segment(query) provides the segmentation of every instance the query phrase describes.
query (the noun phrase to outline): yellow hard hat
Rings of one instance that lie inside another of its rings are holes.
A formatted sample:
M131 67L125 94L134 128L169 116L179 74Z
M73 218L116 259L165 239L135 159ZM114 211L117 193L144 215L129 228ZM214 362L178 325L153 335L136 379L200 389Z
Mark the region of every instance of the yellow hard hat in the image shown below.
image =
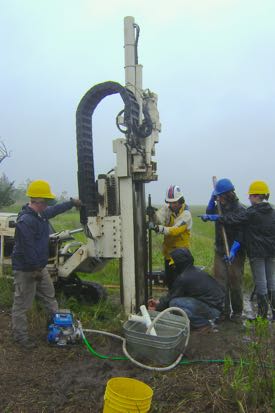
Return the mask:
M43 180L36 180L32 182L28 186L27 190L26 195L31 198L40 198L51 199L55 199L56 196L51 192L51 190L50 186L48 182Z
M249 195L256 195L260 194L265 195L270 194L269 188L267 184L263 181L253 181L249 187L249 192L248 190Z

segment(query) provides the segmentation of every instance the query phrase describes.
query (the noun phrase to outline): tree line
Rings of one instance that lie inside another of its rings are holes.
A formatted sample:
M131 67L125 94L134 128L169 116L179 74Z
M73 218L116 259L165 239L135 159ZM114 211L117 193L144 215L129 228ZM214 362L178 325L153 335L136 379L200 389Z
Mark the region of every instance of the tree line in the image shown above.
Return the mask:
M26 203L28 198L25 195L27 184L28 186L29 180L25 183L21 184L17 187L15 187L14 182L9 180L9 179L5 173L3 173L0 177L0 208L7 206L9 206L15 203Z

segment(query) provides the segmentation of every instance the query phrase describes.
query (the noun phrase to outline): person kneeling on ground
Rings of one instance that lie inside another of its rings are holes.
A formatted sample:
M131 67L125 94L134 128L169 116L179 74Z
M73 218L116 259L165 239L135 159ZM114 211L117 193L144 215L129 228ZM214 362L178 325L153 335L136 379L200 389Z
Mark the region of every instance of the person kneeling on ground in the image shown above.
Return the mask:
M158 300L153 298L148 300L148 310L154 310L161 311L169 307L178 307L184 310L188 316L191 328L203 330L207 329L212 326L210 322L218 319L224 307L225 292L218 282L206 272L194 266L194 259L191 253L188 249L177 249L171 252L171 257L174 263L177 276L172 286L167 295L163 296Z

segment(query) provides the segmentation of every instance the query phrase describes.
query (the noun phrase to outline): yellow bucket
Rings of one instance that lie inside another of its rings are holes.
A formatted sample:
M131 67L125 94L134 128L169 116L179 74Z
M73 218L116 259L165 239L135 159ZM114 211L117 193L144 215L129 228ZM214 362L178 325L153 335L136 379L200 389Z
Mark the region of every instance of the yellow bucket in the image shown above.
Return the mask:
M146 384L138 380L130 378L122 377L116 377L109 380L106 387L104 398L104 406L103 413L145 413L149 412L152 398L153 394L153 390Z

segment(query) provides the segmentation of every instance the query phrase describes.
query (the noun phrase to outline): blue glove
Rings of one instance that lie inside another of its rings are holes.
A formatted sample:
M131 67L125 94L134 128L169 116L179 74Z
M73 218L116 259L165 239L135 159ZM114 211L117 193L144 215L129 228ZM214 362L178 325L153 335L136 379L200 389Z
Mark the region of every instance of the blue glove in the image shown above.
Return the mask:
M241 246L241 245L238 241L234 241L232 245L229 253L229 257L225 256L225 261L231 263L233 262L235 258L237 253L239 250Z
M211 197L208 203L207 210L207 211L211 211L215 209L215 199L214 190L211 195Z
M217 221L220 217L220 215L216 214L202 214L204 215L199 215L199 216L202 220L203 221L205 222L210 221Z

